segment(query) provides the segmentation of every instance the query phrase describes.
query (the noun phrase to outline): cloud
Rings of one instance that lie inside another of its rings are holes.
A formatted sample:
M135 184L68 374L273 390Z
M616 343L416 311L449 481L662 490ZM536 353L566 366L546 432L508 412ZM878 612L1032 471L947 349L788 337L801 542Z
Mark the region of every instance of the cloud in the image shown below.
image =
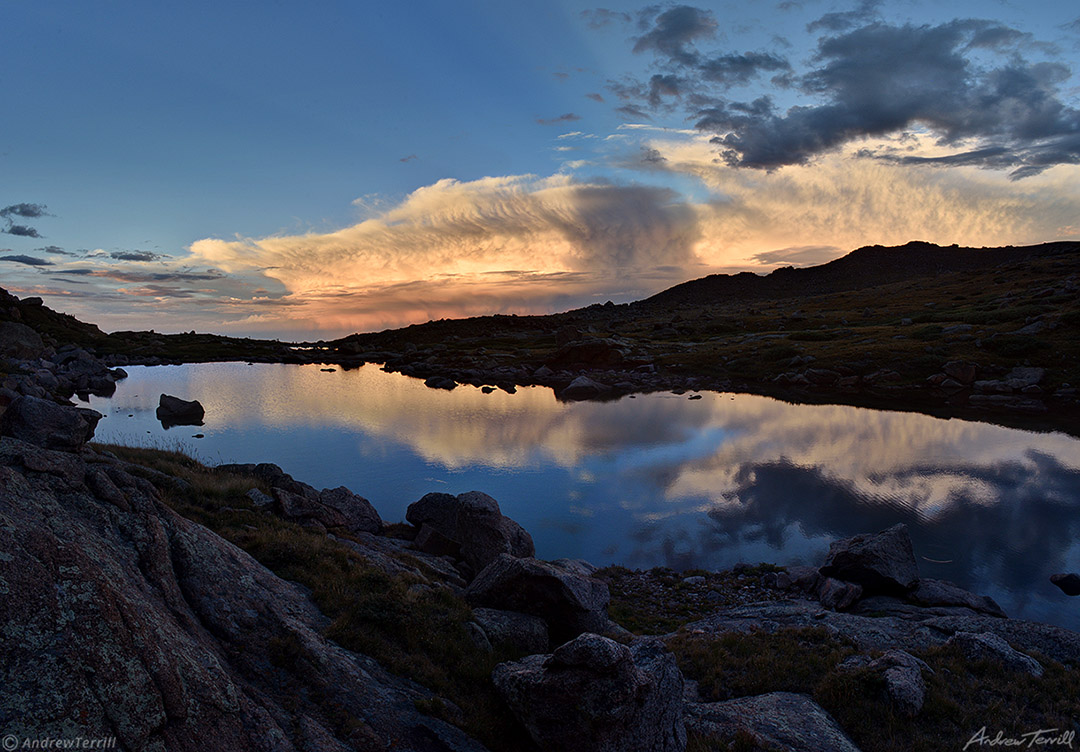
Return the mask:
M27 218L36 218L45 216L49 216L46 210L46 206L42 204L26 203L21 203L10 205L0 210L0 217L7 217L17 216Z
M670 8L656 15L656 8L645 9L639 16L639 24L647 31L636 39L632 52L637 53L651 51L673 63L681 65L696 65L700 54L691 46L696 40L709 38L715 35L718 24L713 14L709 11L683 5Z
M418 159L418 156L414 153L399 159L400 162L407 162Z
M638 295L683 278L698 265L693 248L699 239L696 212L668 188L579 182L566 175L490 177L468 182L446 179L413 192L404 202L354 226L332 233L233 240L205 239L192 244L190 264L212 266L230 274L255 272L279 281L292 296L309 303L307 312L294 312L336 325L362 328L366 322L410 323L426 316L468 315L498 311L522 313L557 310L560 305L594 302L593 296Z
M711 133L723 159L728 165L768 170L807 163L853 142L922 128L949 151L929 157L917 154L865 154L904 164L925 164L940 167L970 166L1008 170L1014 180L1033 176L1057 164L1080 164L1080 112L1063 96L1072 71L1057 60L1029 61L1024 53L1054 54L1051 47L1037 42L1029 34L993 20L958 19L935 25L890 24L877 19L880 0L863 0L854 11L826 14L807 27L819 35L816 51L805 69L797 71L786 57L767 51L702 53L693 45L713 36L717 25L709 12L682 5L658 14L652 8L641 16L645 32L634 41L633 52L650 52L661 71L645 82L629 77L607 86L623 101L617 112L639 117L680 107L702 132ZM728 91L745 87L765 74L772 74L771 86L760 89L755 99L730 99ZM782 91L787 102L795 92L802 100L784 110L773 97Z
M67 251L55 245L50 245L36 249L36 250L54 255L73 256L77 255L77 254Z
M0 261L8 261L31 266L53 266L53 262L43 259L21 254L14 254L16 255L0 256Z
M158 261L163 255L147 251L119 251L119 252L110 252L109 257L116 260L128 261L145 262Z
M137 283L214 281L223 279L225 275L219 271L195 272L131 272L113 269L98 269L83 267L59 269L52 273L62 275L94 277L98 278L130 283Z
M565 113L561 115L553 118L545 119L539 118L535 121L539 124L544 125L553 125L581 120L581 116L574 113Z
M35 238L42 238L42 237L35 228L24 225L9 223L8 227L0 231L4 233L16 236Z
M587 98L599 103L603 103L605 101L603 96L601 94L594 92L585 94Z
M626 24L630 23L632 19L629 13L615 11L605 8L599 8L597 9L588 9L581 12L581 17L585 19L590 28L597 29L619 23Z
M752 260L763 265L770 266L775 265L810 266L821 264L839 257L847 251L835 246L825 245L823 246L798 246L763 252L753 255Z

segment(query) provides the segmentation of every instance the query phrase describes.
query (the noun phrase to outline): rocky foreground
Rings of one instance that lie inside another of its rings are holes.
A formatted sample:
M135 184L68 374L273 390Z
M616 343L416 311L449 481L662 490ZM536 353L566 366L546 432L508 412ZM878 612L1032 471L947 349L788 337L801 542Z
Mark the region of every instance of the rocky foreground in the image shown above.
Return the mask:
M485 493L428 494L409 507L406 523L386 524L366 500L346 488L316 490L271 464L206 467L175 453L89 445L99 414L68 404L48 376L78 385L82 373L116 375L103 362L47 348L31 361L9 352L0 419L0 635L0 734L20 740L109 738L125 750L683 750L687 749L886 750L960 748L983 727L1012 739L1039 729L1069 743L1080 722L1080 633L1008 618L991 599L921 576L904 526L836 542L819 568L756 567L725 573L601 571L582 561L536 559L532 538Z

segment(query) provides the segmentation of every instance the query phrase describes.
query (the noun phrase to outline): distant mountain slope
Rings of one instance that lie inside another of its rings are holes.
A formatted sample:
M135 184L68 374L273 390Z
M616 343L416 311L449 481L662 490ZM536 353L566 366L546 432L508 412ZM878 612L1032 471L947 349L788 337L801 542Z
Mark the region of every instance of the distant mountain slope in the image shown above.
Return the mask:
M1060 242L1021 247L978 248L944 247L929 243L914 241L899 247L868 246L858 249L840 258L822 265L804 268L785 267L763 276L745 272L733 275L717 274L690 281L665 290L634 305L650 308L663 308L686 304L703 304L798 297L856 290L945 273L980 269L1078 251L1080 246L1078 242Z

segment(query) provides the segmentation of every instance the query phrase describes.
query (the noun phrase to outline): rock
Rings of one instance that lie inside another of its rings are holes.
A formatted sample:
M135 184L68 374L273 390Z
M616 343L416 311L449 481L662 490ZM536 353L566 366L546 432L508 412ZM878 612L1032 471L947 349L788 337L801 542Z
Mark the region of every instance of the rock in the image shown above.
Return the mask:
M3 733L26 739L116 738L116 749L174 750L227 749L236 752L306 749L335 751L385 749L392 738L400 749L482 752L484 748L453 726L416 710L433 697L429 690L387 672L376 660L344 649L322 635L329 623L301 587L280 579L241 550L201 526L179 517L164 504L154 486L126 471L123 464L100 455L55 452L4 437L0 454L0 588L5 602L0 614L0 718L4 719ZM78 475L95 476L94 487L128 504L127 510L51 472L30 471L18 457L42 455L41 467L78 465Z
M1061 589L1067 596L1076 596L1080 595L1080 575L1073 573L1063 573L1051 575L1050 581Z
M777 573L776 587L783 590L797 589L807 593L817 591L821 576L817 568L806 566L790 566L784 571Z
M607 585L601 581L574 573L550 563L530 558L516 558L508 554L502 554L478 573L466 591L466 600L471 605L520 612L539 617L547 623L551 638L556 643L571 639L584 632L605 632L609 626L605 610L610 597Z
M924 670L932 674L933 672L925 662L902 650L889 650L880 657L869 662L867 668L880 674L884 680L889 698L902 714L915 717L921 710L925 699L926 685L922 674Z
M682 752L687 744L683 716L683 679L674 659L659 640L641 639L629 647L595 634L586 633L556 649L551 656L535 655L519 661L499 664L491 675L496 688L540 749L568 752Z
M613 339L591 339L580 341L568 342L553 354L545 365L555 368L569 366L606 367L616 366L624 362L626 358L626 351Z
M876 534L865 534L834 542L831 546L825 563L820 570L822 575L862 585L865 595L878 594L906 593L918 584L919 576L910 536L905 525L901 523Z
M862 595L863 589L858 583L846 582L827 577L821 584L818 593L819 602L826 608L839 611L848 610Z
M579 401L596 398L608 393L610 388L591 379L583 375L577 377L566 387L558 393L559 398L563 400Z
M486 608L473 608L474 621L482 628L491 645L508 645L524 653L530 654L545 653L549 648L549 638L547 626L542 619L524 613Z
M1005 377L1005 382L1017 389L1029 386L1040 384L1045 376L1045 369L1037 367L1014 367Z
M972 363L961 361L949 361L942 368L942 372L964 385L970 385L975 381L977 373L977 367Z
M170 395L160 394L159 405L156 411L156 418L166 427L181 425L203 425L204 407L197 401L188 401Z
M706 577L699 575L695 575L697 576L692 576L683 578L682 583L689 585L703 585L706 581Z
M0 325L0 356L27 360L40 357L44 349L44 344L39 333L28 325L10 321L2 321Z
M942 606L958 606L965 607L977 612L1003 618L1007 616L1003 609L990 597L977 595L961 588L953 583L941 580L924 578L919 580L917 587L907 595L907 599L911 602L921 606L931 607Z
M459 385L454 379L441 376L434 376L427 379L424 383L427 388L440 389L452 391Z
M216 466L215 470L257 478L264 481L272 488L279 488L314 501L319 501L319 493L310 485L297 481L275 464L271 463L225 464Z
M304 525L314 525L326 528L347 527L347 521L345 515L336 509L304 496L298 495L281 488L272 488L272 494L275 502L274 509L283 518Z
M1040 413L1048 411L1046 405L1040 400L1035 398L1014 396L1003 394L974 394L969 396L968 401L971 406L996 408L1019 412L1032 413Z
M7 436L51 449L74 451L81 447L93 437L97 423L104 416L93 410L62 405L48 400L22 395L13 400L0 417L0 435Z
M383 523L378 513L368 500L354 493L346 487L342 486L334 489L323 489L319 494L319 502L340 512L345 517L345 527L351 532L366 532L376 534L382 530Z
M406 514L407 521L419 527L426 525L446 539L458 545L461 557L476 571L480 571L502 553L518 557L533 556L535 550L531 536L513 520L501 514L497 501L483 492L473 491L454 496L441 493L430 493L408 507Z
M253 488L244 494L252 503L257 508L269 508L273 503L273 498L267 495L257 488Z
M1041 677L1044 671L1042 665L1033 658L1012 648L1004 639L995 633L987 632L978 633L959 631L949 638L945 645L957 646L970 660L990 660L998 662L1013 670L1025 672L1036 678Z
M738 734L750 735L759 748L766 748L773 752L859 752L834 719L808 696L783 691L713 703L687 703L686 708L686 724L688 729L702 736L724 743L734 743Z

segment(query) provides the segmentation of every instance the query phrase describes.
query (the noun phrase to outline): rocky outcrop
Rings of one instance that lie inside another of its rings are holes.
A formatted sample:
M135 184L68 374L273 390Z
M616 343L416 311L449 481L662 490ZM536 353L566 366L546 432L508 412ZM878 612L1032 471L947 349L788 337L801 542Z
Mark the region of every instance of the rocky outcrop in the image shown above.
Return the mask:
M758 748L781 752L860 752L829 714L810 698L805 695L783 692L777 692L713 703L687 703L686 725L689 729L706 738L731 744L739 734L748 735L753 739Z
M570 752L682 752L687 744L683 718L683 680L673 657L658 640L640 639L628 647L600 635L586 633L559 647L550 655L536 655L497 666L492 676L496 688L540 748Z
M36 330L24 324L7 321L0 321L0 356L22 359L30 359L40 357L45 347L41 337Z
M477 575L466 591L466 599L471 605L525 613L541 618L547 623L550 635L555 644L571 639L584 632L607 632L610 626L605 610L610 597L607 586L600 581L534 558L517 558L503 553Z
M861 585L866 595L907 593L918 584L919 574L910 536L905 525L901 523L876 534L865 534L834 542L820 571L823 576Z
M0 418L0 435L11 437L49 448L74 452L92 438L97 424L103 416L94 410L58 404L49 400L23 395L11 402Z
M429 493L408 507L406 514L407 521L420 528L416 542L418 549L437 554L448 554L464 560L477 573L503 553L516 557L530 557L536 552L531 536L516 522L502 514L496 500L484 493L473 491L454 496L442 493Z
M183 425L203 425L204 408L197 400L191 401L184 400L170 395L160 394L159 405L155 413L157 418L165 427Z
M989 660L997 662L1009 669L1027 673L1037 678L1043 675L1044 670L1041 664L1033 658L1012 648L1006 640L992 632L977 632L957 631L945 644L958 647L969 660Z
M116 737L118 750L197 750L213 747L234 750L483 750L459 730L417 711L417 703L432 698L425 688L392 675L370 658L344 650L321 635L328 622L299 587L281 580L243 552L202 527L177 516L163 504L154 486L136 474L141 470L100 454L57 452L7 437L0 439L0 586L5 605L0 611L0 684L0 711L5 733L25 738Z
M884 685L885 692L895 708L901 713L908 716L915 716L921 711L925 699L926 687L923 671L932 674L933 670L923 661L902 650L889 650L879 657L874 659L864 655L851 656L837 667L842 671L864 668L878 675Z
M323 489L319 494L320 503L337 511L343 516L345 527L352 532L364 532L376 534L382 530L383 523L378 513L368 500L354 493L346 487L342 486L334 489Z

